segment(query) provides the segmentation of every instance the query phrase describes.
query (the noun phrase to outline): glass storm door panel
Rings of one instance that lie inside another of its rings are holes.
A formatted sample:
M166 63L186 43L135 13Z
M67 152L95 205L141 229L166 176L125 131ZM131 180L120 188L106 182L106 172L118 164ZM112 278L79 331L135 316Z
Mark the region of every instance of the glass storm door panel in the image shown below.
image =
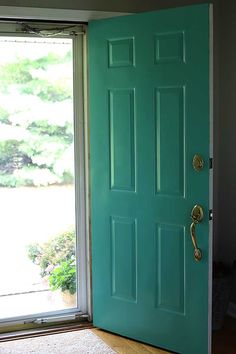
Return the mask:
M209 5L202 5L165 10L90 22L89 27L91 163L93 289L94 324L104 329L183 354L208 354L208 286L209 252L209 223L208 219L209 199ZM202 205L204 216L202 222L192 225L192 238L190 234L191 212L195 204ZM193 167L192 161L195 154L200 154L205 162L202 170L198 172ZM194 257L194 229L198 246L202 252L202 260L196 261Z
M0 63L0 196L1 203L0 208L1 217L0 226L0 320L46 313L53 313L77 308L76 291L76 259L74 167L73 77L72 39L53 38L42 38L3 36L0 39L1 46Z

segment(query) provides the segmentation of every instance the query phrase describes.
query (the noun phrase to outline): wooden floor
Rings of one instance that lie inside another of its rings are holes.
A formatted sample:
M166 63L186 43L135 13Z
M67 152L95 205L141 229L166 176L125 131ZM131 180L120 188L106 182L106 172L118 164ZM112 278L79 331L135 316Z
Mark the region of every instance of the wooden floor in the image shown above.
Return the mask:
M98 336L111 348L117 353L120 354L137 354L135 353L144 354L169 354L169 352L144 344L113 334L107 332L96 328L91 330Z
M212 353L213 354L236 354L236 319L228 316L225 319L223 328L221 330L215 331L213 332Z
M170 353L166 351L128 339L96 328L91 330L98 336L109 346L118 354L134 354L138 353L147 354L166 354ZM212 350L212 354L236 354L236 319L229 317L225 318L224 326L221 330L213 332Z

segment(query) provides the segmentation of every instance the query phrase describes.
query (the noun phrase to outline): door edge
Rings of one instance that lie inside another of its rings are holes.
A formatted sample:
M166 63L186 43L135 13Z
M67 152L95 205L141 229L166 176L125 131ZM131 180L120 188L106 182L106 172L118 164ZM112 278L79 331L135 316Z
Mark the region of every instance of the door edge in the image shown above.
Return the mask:
M210 158L213 158L213 139L214 141L213 132L213 72L213 49L214 51L213 44L213 4L209 4L209 121L210 137L209 150ZM212 291L213 257L213 220L209 220L209 258L208 281L208 354L211 354L212 346ZM214 163L212 167L209 171L209 209L213 209L213 173Z

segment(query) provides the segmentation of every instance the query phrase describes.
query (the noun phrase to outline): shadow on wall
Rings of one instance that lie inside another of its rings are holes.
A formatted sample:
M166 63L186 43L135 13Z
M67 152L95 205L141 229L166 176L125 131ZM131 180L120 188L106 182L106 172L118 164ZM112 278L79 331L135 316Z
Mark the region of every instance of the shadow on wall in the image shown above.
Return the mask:
M204 0L147 0L145 1L141 0L131 1L123 0L119 1L100 0L99 2L96 0L80 0L76 1L72 0L67 0L66 2L63 0L57 0L52 1L48 0L20 0L21 7L28 7L51 8L65 9L86 10L96 11L129 12L137 12L157 10L159 9L197 4L207 3L210 1ZM19 1L15 0L0 0L0 6L19 6ZM218 2L217 0L213 0L212 3Z

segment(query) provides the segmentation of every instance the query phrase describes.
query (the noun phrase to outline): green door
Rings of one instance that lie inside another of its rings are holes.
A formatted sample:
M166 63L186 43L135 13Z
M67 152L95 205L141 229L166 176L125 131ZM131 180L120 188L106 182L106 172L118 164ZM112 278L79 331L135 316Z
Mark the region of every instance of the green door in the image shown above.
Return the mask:
M208 354L208 324L209 222L209 18L209 5L201 5L94 21L89 24L90 123L91 157L92 243L92 264L94 324L100 328L183 354ZM191 212L195 204L201 204L205 216L201 223L194 225L198 245L202 252L201 261L195 261L193 243L190 234ZM193 167L193 156L199 153L205 162L202 170L196 171Z

